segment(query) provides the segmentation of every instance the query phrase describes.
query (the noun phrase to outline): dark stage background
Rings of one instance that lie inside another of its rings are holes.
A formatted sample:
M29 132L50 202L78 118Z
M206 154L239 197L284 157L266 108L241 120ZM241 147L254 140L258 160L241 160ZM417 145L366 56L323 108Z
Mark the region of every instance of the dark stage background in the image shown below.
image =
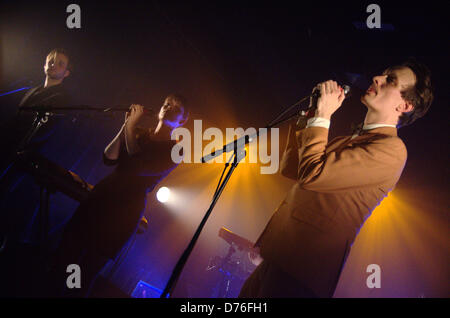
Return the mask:
M367 220L354 244L334 297L445 297L449 295L449 254L448 139L448 14L440 2L379 2L383 29L373 30L358 26L366 24L368 1L313 2L308 6L300 1L116 1L75 1L81 8L81 29L68 29L66 7L74 1L2 1L0 9L0 94L44 82L43 66L46 55L54 47L64 47L71 53L75 68L73 74L65 80L77 104L109 106L137 103L158 108L169 92L180 92L190 100L192 115L188 128L192 128L194 119L203 119L203 127L263 127L286 106L290 105L309 93L318 82L331 79L352 85L355 92L332 118L331 137L350 133L350 124L364 120L365 108L358 100L357 91L367 89L371 77L409 56L414 56L430 67L435 85L435 100L428 114L409 127L402 128L399 132L408 149L408 161L398 186ZM149 193L145 215L149 221L148 231L136 237L121 262L109 266L103 275L129 296L140 280L162 290L178 258L192 236L209 204L223 165L182 164L159 185L171 187L175 200L169 204L159 203L155 197L156 191ZM217 235L222 226L254 242L292 183L279 175L261 175L257 164L242 164L234 174L205 228L181 276L175 295L182 297L218 297L224 279L221 273L206 269L214 257L226 255L228 244ZM67 118L67 130L61 131L44 149L45 155L94 184L111 171L101 161L102 151L122 124L123 114L111 117L96 115ZM51 238L55 245L63 228L78 203L57 193L51 200ZM1 124L12 116L24 92L0 96ZM236 296L244 279L253 268L242 252L233 256L245 270L232 281L228 296ZM366 287L366 266L377 263L382 268L382 285L379 290ZM283 149L287 126L280 127L280 153ZM25 226L32 232L33 216Z

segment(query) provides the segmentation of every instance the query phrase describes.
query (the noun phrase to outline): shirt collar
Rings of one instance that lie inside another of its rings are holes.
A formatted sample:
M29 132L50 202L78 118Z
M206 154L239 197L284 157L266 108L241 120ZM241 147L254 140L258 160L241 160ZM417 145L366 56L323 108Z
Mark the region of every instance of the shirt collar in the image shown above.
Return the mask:
M351 140L355 138L359 135L370 134L382 134L392 136L397 136L397 128L395 125L383 124L370 124L368 125L364 125L362 131L361 129L360 133L356 133L351 136Z
M382 127L391 127L396 128L396 125L382 124L365 124L362 129L365 130L369 130Z

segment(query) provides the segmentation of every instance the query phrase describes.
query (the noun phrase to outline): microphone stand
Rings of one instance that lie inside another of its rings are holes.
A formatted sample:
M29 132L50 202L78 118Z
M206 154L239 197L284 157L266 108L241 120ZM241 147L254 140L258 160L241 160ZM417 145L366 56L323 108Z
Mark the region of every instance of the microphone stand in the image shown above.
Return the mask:
M43 105L41 106L23 107L19 109L19 112L45 112L49 114L54 114L60 112L64 114L66 110L67 111L76 111L74 110L83 111L92 111L103 112L103 113L116 111L119 112L126 112L130 111L130 106L121 105L112 107L102 107L87 105L77 105L64 107L58 106L49 106ZM143 108L148 111L153 111L153 109L148 107Z
M204 163L225 152L234 151L228 162L226 163L215 192L213 196L212 202L205 215L199 225L191 240L176 264L170 277L160 297L161 298L168 298L172 294L177 282L186 262L190 255L210 215L232 174L241 160L245 157L246 154L244 146L255 139L252 138L259 136L261 130L258 130L257 133L250 136L246 135L228 144L218 151L215 151L201 159L203 164ZM309 94L296 103L283 110L279 115L266 126L266 130L279 125L295 117L300 115L296 112L293 114L283 118L283 116L309 98ZM222 183L223 175L233 159L233 162L226 175Z
M94 111L103 113L118 112L127 112L130 110L129 106L122 105L111 107L102 107L87 105L63 106L38 105L40 106L23 107L19 108L18 112L36 112L34 120L30 128L24 137L15 149L14 154L7 159L8 163L6 167L1 167L0 176L0 180L4 177L10 168L17 161L17 156L22 154L26 151L29 144L38 131L44 124L48 122L49 117L57 115L64 116L67 111L87 111L91 112ZM144 107L145 110L152 113L153 109L148 107Z
M115 111L120 111L125 112L129 111L129 106L119 106L106 108L84 105L69 106L65 107L57 106L41 105L39 106L23 107L19 108L19 112L32 112L36 113L33 122L31 126L16 148L14 152L8 160L8 164L0 174L0 180L5 176L10 168L20 162L27 160L27 156L30 152L28 147L33 138L41 127L47 123L50 117L56 115L65 115L65 111L95 111L105 113ZM40 253L43 260L46 258L46 246L48 235L49 200L52 190L45 181L40 181L40 189L39 218L41 231L40 236ZM3 243L0 250L4 248L5 241ZM152 111L149 107L146 109Z
M13 165L16 160L16 156L22 154L27 148L29 144L38 131L44 124L48 122L49 117L56 115L66 115L66 111L95 111L104 113L115 112L125 112L129 111L129 106L121 105L113 107L101 107L86 105L67 106L67 107L58 106L40 105L41 106L22 107L18 109L19 113L24 112L36 112L34 120L26 134L15 149L14 155L9 158L7 167L0 167L3 169L0 174L0 179L2 179L12 165ZM152 108L144 108L148 111L152 111Z

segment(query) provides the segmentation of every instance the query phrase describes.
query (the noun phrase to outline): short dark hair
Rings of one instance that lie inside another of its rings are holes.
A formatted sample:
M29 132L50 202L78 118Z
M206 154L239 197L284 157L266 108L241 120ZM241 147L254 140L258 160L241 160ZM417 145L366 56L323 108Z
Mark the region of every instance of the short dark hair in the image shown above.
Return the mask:
M397 126L402 127L409 125L419 118L423 117L429 109L433 100L433 87L431 81L431 73L427 66L417 61L414 57L409 57L406 61L399 65L393 68L401 68L408 67L415 74L416 80L415 85L404 90L401 93L404 100L410 102L414 108L411 112L403 113L400 117Z
M190 112L187 99L182 95L177 93L170 93L166 98L166 99L168 98L172 99L182 105L184 110L183 119L185 123L188 119L190 114Z
M69 70L72 74L73 70L73 64L71 60L71 57L67 50L62 48L56 48L52 50L47 54L47 57L51 55L57 54L56 53L65 55L67 57L68 61L67 70Z

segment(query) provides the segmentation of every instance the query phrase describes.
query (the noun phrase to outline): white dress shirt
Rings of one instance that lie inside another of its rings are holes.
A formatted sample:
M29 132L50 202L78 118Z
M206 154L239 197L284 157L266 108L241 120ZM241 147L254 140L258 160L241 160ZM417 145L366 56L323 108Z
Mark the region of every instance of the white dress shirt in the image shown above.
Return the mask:
M311 117L313 118L308 119L306 128L307 127L321 127L329 129L330 125L330 120L329 120L325 118L315 117ZM363 130L369 130L381 127L391 127L396 128L396 125L384 124L366 124L363 126ZM353 139L358 136L358 134L354 134L351 139Z

